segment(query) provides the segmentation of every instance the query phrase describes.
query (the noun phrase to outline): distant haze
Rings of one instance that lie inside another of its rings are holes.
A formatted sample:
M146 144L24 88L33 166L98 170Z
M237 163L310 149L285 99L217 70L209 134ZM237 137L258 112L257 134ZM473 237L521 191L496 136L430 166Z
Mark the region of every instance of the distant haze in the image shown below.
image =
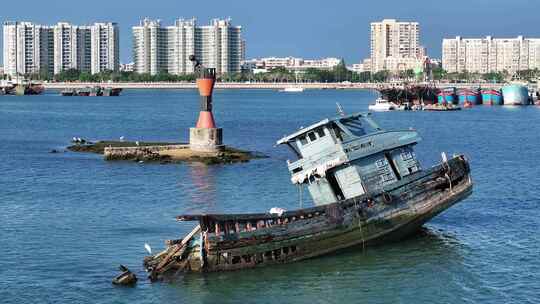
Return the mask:
M307 58L322 57L343 57L349 65L369 56L369 44L370 22L381 20L385 18L419 22L421 29L421 43L426 46L431 57L440 58L442 38L458 36L473 37L479 36L514 37L521 34L527 37L540 37L540 2L533 0L469 0L435 1L431 0L405 1L390 0L382 1L296 1L288 0L258 1L236 0L226 1L132 0L128 1L112 0L27 0L23 1L3 1L0 20L27 21L44 24L52 24L64 20L78 25L102 21L112 21L120 24L121 63L132 62L132 42L131 27L145 17L161 19L164 25L169 25L179 17L196 17L199 24L208 24L210 19L232 17L233 24L243 26L243 36L247 43L247 58L274 56L294 56Z

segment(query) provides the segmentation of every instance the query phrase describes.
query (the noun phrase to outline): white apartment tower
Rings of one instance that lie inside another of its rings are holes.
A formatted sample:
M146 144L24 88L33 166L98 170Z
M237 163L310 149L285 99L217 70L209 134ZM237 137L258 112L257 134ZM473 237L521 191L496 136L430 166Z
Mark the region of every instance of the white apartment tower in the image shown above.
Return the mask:
M454 39L444 39L442 45L442 60L443 68L448 72L462 72L466 71L474 73L479 73L500 72L505 71L512 73L521 70L540 68L540 39L526 39L521 36L514 38L492 38L490 35L485 38L479 38L465 39L459 36Z
M192 73L194 72L194 68L193 64L189 59L190 56L196 54L196 23L195 19L186 20L180 19L176 21L174 26L167 27L167 42L168 46L167 59L167 72L176 75Z
M144 19L139 26L133 27L134 43L134 51L135 72L140 73L147 73L154 75L163 72L179 75L193 72L193 64L188 58L194 54L205 67L216 68L217 74L230 73L237 73L241 71L242 51L241 26L231 26L230 20L213 20L211 24L206 26L198 26L195 19L178 19L173 26L162 27L159 20Z
M96 73L106 70L119 70L119 47L118 26L114 23L97 23L91 26L78 26L63 22L50 26L37 25L29 22L5 22L4 27L4 53L5 73L12 76L17 74L21 75L37 73L57 74L64 70L75 69L88 72Z
M54 35L54 74L58 74L62 71L72 69L77 69L83 71L88 71L90 66L90 28L86 27L78 26L62 22L52 27Z
M117 23L95 23L91 28L91 45L90 49L91 53L90 68L92 75L103 71L119 71L119 48L119 29Z
M3 53L4 63L4 73L11 75L37 74L41 71L47 71L52 72L53 66L51 63L53 55L52 49L53 41L52 33L49 27L34 24L27 22L6 22L4 25L3 37L4 45Z
M166 29L162 28L160 20L154 20L144 19L139 26L133 27L133 45L134 70L138 73L148 73L154 75L162 71L167 71L167 42L165 38L167 37Z
M411 68L410 65L422 60L422 49L419 42L420 30L418 22L399 22L393 19L386 19L380 22L371 22L371 66L372 72L375 72L387 69L391 70L399 68L400 62L404 63L403 69L407 68ZM391 65L386 63L392 62Z

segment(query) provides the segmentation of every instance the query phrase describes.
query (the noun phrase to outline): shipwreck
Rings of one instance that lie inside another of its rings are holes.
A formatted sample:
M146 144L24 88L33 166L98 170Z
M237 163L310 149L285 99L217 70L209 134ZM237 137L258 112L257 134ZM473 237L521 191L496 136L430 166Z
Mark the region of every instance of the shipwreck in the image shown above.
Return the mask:
M293 262L322 255L353 246L366 246L403 238L415 232L426 222L471 194L473 187L468 160L462 155L455 155L449 159L443 152L441 163L429 168L422 168L412 148L422 140L416 130L387 131L378 126L368 114L356 113L323 120L279 140L276 144L287 146L294 154L297 160L287 162L293 184L307 188L315 206L291 211L276 209L266 213L244 214L211 214L179 215L176 220L199 222L185 238L166 241L167 248L158 254L145 257L144 266L151 280L167 279L188 272L210 272L236 270Z

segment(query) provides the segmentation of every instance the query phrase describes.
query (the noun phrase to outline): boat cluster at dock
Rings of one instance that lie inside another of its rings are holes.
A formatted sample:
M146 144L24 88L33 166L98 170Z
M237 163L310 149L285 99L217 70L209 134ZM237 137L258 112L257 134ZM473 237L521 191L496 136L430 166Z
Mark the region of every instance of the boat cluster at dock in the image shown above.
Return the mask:
M61 93L62 96L119 96L122 90L121 88L117 88L103 87L98 86L94 87L89 87L78 89L71 88L63 90Z
M459 110L462 108L470 108L476 105L507 105L511 106L540 105L540 93L533 90L529 90L527 86L516 84L511 84L503 87L502 90L474 88L458 89L454 87L442 88L416 86L399 88L394 87L390 88L384 88L378 89L382 96L369 106L369 110L374 111L413 110L444 111L450 111Z
M0 80L0 95L16 95L20 96L25 95L38 95L44 92L44 87L42 84L26 80L17 80L13 81L7 80Z

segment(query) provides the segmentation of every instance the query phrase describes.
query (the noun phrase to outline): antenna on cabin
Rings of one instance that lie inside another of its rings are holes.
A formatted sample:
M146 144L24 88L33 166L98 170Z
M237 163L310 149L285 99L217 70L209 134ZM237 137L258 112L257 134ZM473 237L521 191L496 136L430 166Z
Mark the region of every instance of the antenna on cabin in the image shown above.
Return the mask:
M337 109L338 115L343 116L345 116L346 115L343 109L343 108L339 102L336 102Z

